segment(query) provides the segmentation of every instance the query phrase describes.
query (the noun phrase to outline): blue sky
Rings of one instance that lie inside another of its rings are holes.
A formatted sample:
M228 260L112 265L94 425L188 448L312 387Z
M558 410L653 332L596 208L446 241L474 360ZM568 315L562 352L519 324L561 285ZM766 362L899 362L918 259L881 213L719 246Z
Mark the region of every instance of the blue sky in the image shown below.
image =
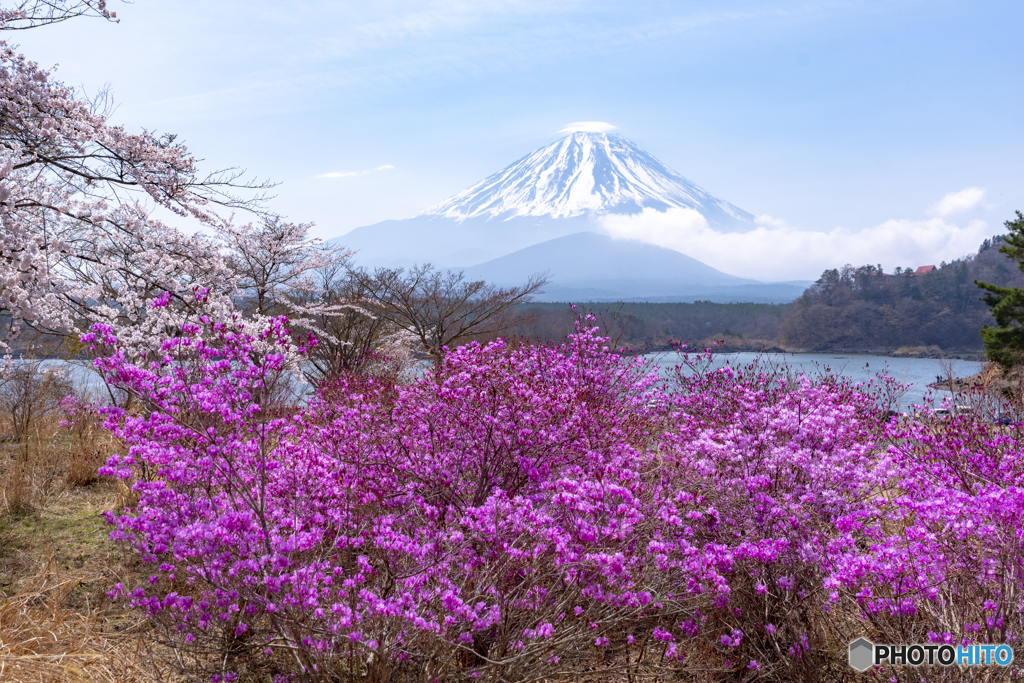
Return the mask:
M969 237L996 233L1015 208L1024 210L1024 40L1024 3L977 0L791 1L709 1L439 0L362 2L137 0L132 4L112 3L122 22L78 21L14 36L27 55L46 67L59 62L58 77L92 91L109 82L120 105L113 118L128 125L178 133L208 168L240 165L259 177L281 181L273 207L295 220L316 221L318 235L328 238L379 220L411 216L558 137L557 130L573 121L604 121L712 193L792 231L847 231L870 240L883 225L973 225ZM968 189L973 199L946 213L942 198ZM930 257L922 251L865 260L907 266L901 259ZM934 261L955 256L951 242L934 248Z

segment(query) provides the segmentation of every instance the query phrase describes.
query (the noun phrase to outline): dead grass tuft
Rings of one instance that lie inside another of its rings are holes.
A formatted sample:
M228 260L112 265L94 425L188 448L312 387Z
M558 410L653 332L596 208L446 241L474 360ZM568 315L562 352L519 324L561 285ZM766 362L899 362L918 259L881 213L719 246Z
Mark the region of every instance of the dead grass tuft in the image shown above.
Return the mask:
M82 583L81 578L59 579L53 555L36 576L23 581L16 593L3 599L0 605L0 680L33 683L63 681L99 683L140 681L146 678L137 665L140 643L139 637L112 631L107 620L87 607L84 614L70 608L69 604L75 591Z
M55 432L29 436L21 443L14 444L6 443L0 450L0 464L3 474L0 490L0 506L8 512L24 514L45 507L64 492L68 485L71 459L69 450L65 444L60 444Z
M0 681L22 683L69 681L94 683L172 680L165 672L160 678L154 663L154 645L148 640L149 628L140 613L125 609L123 603L111 601L107 594L114 584L141 585L148 573L136 556L108 539L109 530L100 513L113 508L120 497L115 483L105 480L92 486L67 489L44 510L35 508L26 513L0 515Z

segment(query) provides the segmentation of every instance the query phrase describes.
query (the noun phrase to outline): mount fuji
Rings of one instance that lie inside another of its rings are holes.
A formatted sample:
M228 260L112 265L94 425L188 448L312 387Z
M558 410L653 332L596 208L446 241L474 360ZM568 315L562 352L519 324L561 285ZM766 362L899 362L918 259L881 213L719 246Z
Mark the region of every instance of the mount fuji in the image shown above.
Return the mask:
M798 297L804 287L797 284L767 285L723 273L679 252L633 240L614 240L605 234L601 218L613 214L636 214L646 209L665 211L674 207L697 211L712 229L722 232L743 232L755 228L753 215L712 195L620 135L577 131L541 148L448 199L412 217L361 227L329 242L356 250L356 265L371 267L399 267L428 262L443 268L464 268L474 279L486 279L497 284L518 284L534 272L548 272L550 283L542 300L588 297L592 300L617 299L788 301Z
M538 150L449 199L422 212L419 216L442 216L459 220L478 218L505 220L521 217L541 217L561 219L609 213L639 213L645 206L663 211L671 207L696 209L715 228L731 230L751 226L754 217L729 203L714 197L691 181L683 177L624 137L616 134L576 132Z

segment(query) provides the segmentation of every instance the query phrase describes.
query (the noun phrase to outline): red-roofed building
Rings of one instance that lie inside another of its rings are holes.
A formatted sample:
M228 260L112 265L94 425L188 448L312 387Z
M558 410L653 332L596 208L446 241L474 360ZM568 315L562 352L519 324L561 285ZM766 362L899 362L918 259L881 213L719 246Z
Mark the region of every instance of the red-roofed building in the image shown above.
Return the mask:
M926 266L922 266L918 267L914 273L914 275L923 275L935 270L935 265L928 265Z

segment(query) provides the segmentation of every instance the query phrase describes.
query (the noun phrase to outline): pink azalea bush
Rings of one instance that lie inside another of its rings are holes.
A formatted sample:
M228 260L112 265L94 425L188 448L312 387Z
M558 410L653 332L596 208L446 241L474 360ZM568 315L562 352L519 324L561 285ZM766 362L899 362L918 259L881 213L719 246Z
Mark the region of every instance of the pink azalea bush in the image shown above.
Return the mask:
M642 360L612 353L587 321L558 348L515 344L470 345L451 352L442 365L412 383L357 373L335 378L299 411L274 406L275 385L285 381L292 342L283 318L257 332L206 322L183 326L181 336L163 342L160 359L145 366L129 363L109 329L99 327L84 340L106 348L98 363L110 382L141 398L143 411L107 410L107 425L126 447L102 472L131 482L139 502L120 514L108 513L114 538L130 545L154 570L146 586L118 586L114 592L145 612L186 671L213 680L536 680L570 676L661 677L688 672L702 678L805 680L846 677L845 644L860 635L904 641L1013 642L1019 630L1019 441L979 425L888 421L877 398L892 386L859 387L831 378L789 378L764 364L715 368L707 355L686 356L680 370L666 380Z
M878 486L872 502L873 514L855 522L868 543L847 553L836 564L825 585L834 596L845 588L855 601L864 619L895 642L970 643L1019 643L1022 630L1024 557L1024 450L1019 427L1007 428L989 424L970 415L958 415L947 421L893 422L887 430L889 446L873 465Z

